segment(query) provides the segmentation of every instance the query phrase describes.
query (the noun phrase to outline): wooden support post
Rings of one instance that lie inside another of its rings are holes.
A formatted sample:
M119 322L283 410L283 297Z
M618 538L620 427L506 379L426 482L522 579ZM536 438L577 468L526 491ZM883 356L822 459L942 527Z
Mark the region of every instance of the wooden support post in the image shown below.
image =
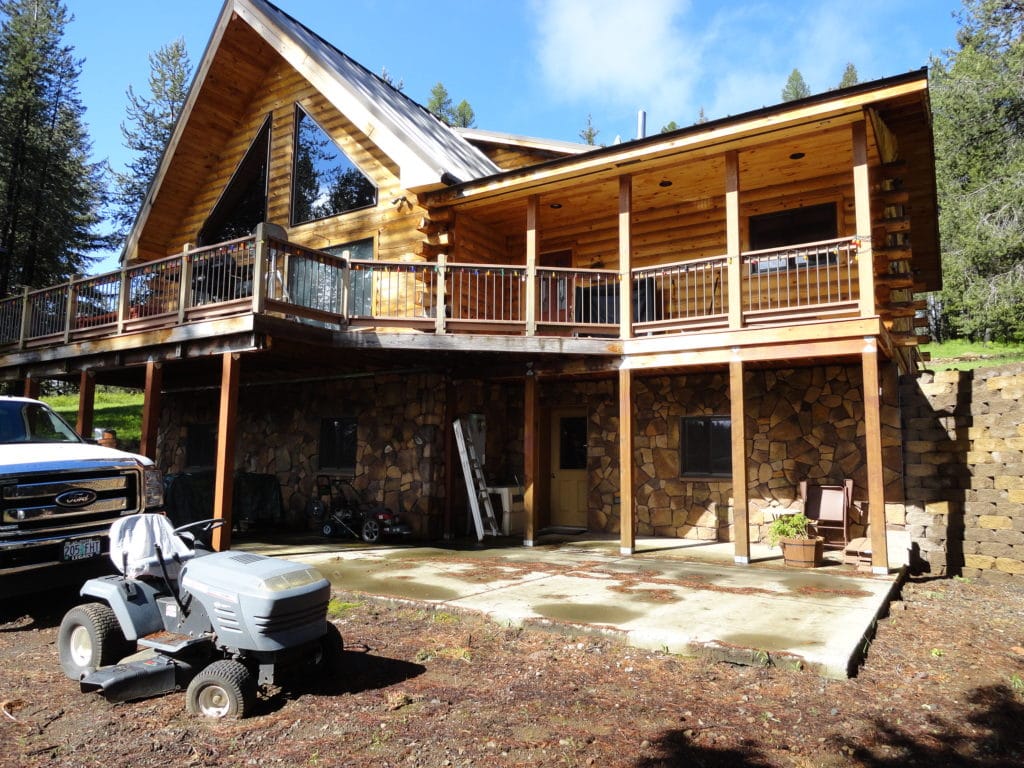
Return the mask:
M634 506L633 469L633 430L634 426L632 398L633 371L621 366L618 374L619 388L619 454L620 476L620 554L631 555L635 552L636 542Z
M633 304L633 296L631 272L631 254L632 176L624 175L619 177L618 241L619 297L619 311L620 339L632 338Z
M214 531L213 546L216 551L223 551L230 548L231 540L234 469L236 434L236 420L240 373L240 356L236 353L223 353L222 358L222 376L217 438L217 453L215 464L214 517L224 521L224 525Z
M80 375L78 408L76 426L77 433L88 439L92 434L94 422L95 376L91 370L83 370Z
M159 425L162 378L162 364L151 360L147 362L141 432L140 453L154 460L156 459L158 429Z
M726 203L727 273L728 292L727 297L729 327L733 329L741 328L744 324L743 313L743 283L740 229L739 186L739 173L738 152L734 150L725 154L726 167L725 172Z
M856 256L858 269L859 309L861 316L870 317L876 314L874 283L874 274L872 240L872 222L866 122L862 119L851 126L853 157L854 199L855 205L856 234L861 243Z
M77 312L77 296L78 290L74 277L68 284L67 288L63 335L64 345L69 342L71 333Z
M21 322L19 334L19 340L18 349L24 349L31 329L31 305L29 297L30 291L28 287L24 287L22 293L22 309Z
M524 546L532 547L535 541L538 521L537 494L537 484L539 476L539 402L537 378L532 368L527 371L524 382Z
M128 275L128 268L123 265L120 269L118 302L117 313L117 332L119 335L124 333L126 320L129 318L130 310L131 287Z
M527 202L526 245L526 282L525 299L526 303L525 324L525 332L527 336L536 336L538 311L537 300L538 295L537 286L537 264L539 252L539 195L530 195Z
M455 444L453 426L456 413L456 391L450 372L445 372L445 392L443 426L443 435L444 490L445 494L443 516L443 539L450 540L454 537L453 528L453 505L456 483Z
M40 381L31 376L27 376L24 381L24 397L34 399L38 399L40 394Z
M881 389L878 359L877 343L875 337L865 337L865 344L862 355L865 425L865 448L867 471L869 523L871 532L872 572L878 574L888 574L888 561L886 529L881 424Z
M740 564L750 564L750 544L747 487L747 458L745 424L745 395L743 362L739 360L734 360L729 363L730 385L731 446L733 497L734 562Z
M187 309L189 308L191 296L192 264L189 254L189 245L186 243L180 256L181 259L179 300L178 313L178 324L184 324Z
M436 279L436 290L434 299L435 311L435 334L446 334L446 279L448 270L447 265L447 254L441 253L437 256Z
M268 274L268 261L269 247L265 223L261 222L256 225L254 240L254 256L252 286L252 311L254 315L261 315L265 311L268 288L270 282L267 278Z

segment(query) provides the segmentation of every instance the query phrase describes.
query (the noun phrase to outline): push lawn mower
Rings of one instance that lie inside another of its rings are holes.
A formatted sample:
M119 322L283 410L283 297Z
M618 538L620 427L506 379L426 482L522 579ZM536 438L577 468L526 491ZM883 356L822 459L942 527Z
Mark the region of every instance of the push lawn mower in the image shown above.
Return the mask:
M320 524L322 534L327 537L346 534L372 544L380 541L383 536L411 536L412 530L397 514L383 506L369 502L361 495L349 481L341 478L319 475L316 482L318 498L310 503L310 516Z
M124 701L164 694L187 686L186 705L191 713L212 717L244 717L252 711L260 685L279 684L285 669L301 669L319 675L340 673L343 644L336 627L326 619L331 584L315 569L304 564L238 551L213 552L196 539L224 523L220 520L197 521L174 529L167 518L158 514L140 514L117 519L110 529L110 555L120 574L87 580L80 593L96 600L68 610L58 632L58 649L61 666L68 677L79 682L83 692L96 691L111 701ZM142 648L150 651L122 661Z

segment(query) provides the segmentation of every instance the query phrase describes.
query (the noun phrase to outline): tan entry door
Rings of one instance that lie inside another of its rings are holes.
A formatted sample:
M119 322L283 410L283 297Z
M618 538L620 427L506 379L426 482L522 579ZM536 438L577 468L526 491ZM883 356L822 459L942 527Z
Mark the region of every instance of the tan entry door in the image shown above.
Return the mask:
M551 440L551 495L550 499L551 525L587 528L587 421L585 409L564 409L552 411L550 430Z

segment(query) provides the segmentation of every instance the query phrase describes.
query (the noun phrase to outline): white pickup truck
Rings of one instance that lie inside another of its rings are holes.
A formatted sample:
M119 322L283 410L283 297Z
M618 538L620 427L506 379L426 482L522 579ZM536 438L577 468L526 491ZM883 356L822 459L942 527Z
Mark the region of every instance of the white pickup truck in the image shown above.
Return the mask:
M0 598L44 588L51 579L78 564L92 564L109 551L107 533L112 522L119 517L149 511L163 511L163 477L150 458L88 443L44 403L28 398L0 397L0 579Z

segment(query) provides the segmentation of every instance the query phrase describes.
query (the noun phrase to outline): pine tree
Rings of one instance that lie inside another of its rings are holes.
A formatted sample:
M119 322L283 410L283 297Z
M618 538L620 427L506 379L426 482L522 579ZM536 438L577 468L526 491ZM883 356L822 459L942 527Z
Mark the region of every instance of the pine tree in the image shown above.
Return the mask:
M954 336L1024 341L1024 86L1024 3L1019 0L965 0L957 39L960 49L946 53L945 60L932 60L931 98L934 116L936 175L940 208L940 230L943 258L942 325L950 327Z
M596 144L596 137L600 132L593 124L592 115L588 113L585 127L579 131L580 138L588 145L592 146Z
M446 88L442 83L438 81L432 89L426 108L437 117L450 126L469 128L475 126L475 114L471 106L466 100L462 100L457 106L453 104L452 100Z
M102 165L89 162L90 145L83 122L84 109L76 86L82 63L74 58L71 47L62 44L63 33L71 18L60 0L0 0L0 114L4 115L0 123L0 247L5 253L0 262L0 296L10 295L20 285L36 287L56 283L84 270L95 260L88 253L110 245L110 239L99 235L100 211L105 201L105 182Z
M811 95L810 90L798 69L794 68L789 76L786 84L781 93L782 101L787 102L805 98Z
M127 164L124 172L113 172L115 189L112 198L117 236L123 238L140 211L187 95L191 72L189 57L183 39L179 38L149 55L150 70L147 95L138 95L131 85L127 90L127 121L120 124L125 147L135 155Z
M673 120L663 126L660 130L662 134L677 130L679 127L677 123Z
M855 85L859 82L859 76L856 68L853 63L847 63L840 81L837 88L841 89Z

